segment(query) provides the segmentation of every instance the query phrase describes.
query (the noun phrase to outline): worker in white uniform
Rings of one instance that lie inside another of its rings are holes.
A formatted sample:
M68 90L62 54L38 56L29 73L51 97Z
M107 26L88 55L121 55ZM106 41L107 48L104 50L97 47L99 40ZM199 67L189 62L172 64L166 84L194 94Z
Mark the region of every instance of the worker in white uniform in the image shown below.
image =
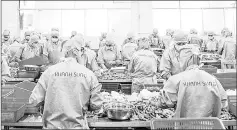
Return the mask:
M204 44L202 46L203 49L201 49L205 51L203 52L213 53L217 53L218 52L219 44L218 46L218 41L215 39L214 34L213 32L209 32L208 35L208 40L204 41Z
M1 46L2 44L1 48L2 50L1 51L2 55L6 57L7 63L9 63L10 56L9 47L12 43L12 39L10 37L10 31L8 30L4 30L3 35L2 33L2 37Z
M232 37L231 36L231 32L227 30L226 29L225 34L226 38L225 39L223 42L222 46L220 48L220 52L218 52L222 55L221 58L221 63L222 69L234 69L236 68L236 64L237 50L236 39Z
M36 106L44 100L44 107L42 119L43 128L46 129L89 129L85 113L89 110L98 112L102 106L102 100L100 96L101 85L92 71L91 71L84 66L78 63L81 57L82 49L81 45L77 42L73 40L69 40L63 47L63 51L65 54L65 59L64 61L50 67L42 74L29 99L29 104Z
M153 51L150 50L150 42L148 38L140 38L138 41L139 50L134 53L132 57L128 66L128 73L129 71L132 75L132 87L131 91L139 93L143 88L143 85L146 84L157 84L157 79L156 75L158 67L158 62L159 64L158 58Z
M155 30L154 28L152 34L149 35L149 38L151 43L150 47L151 45L151 48L157 48L164 49L165 47L162 42L160 36L158 36L158 29L155 28Z
M69 38L72 38L77 35L77 32L76 31L72 31L71 33L71 37Z
M18 51L20 49L24 46L21 42L20 39L20 37L16 37L13 41L13 42L14 43L9 46L10 58L11 56L10 61L15 57L15 55ZM26 44L28 44L27 42Z
M154 104L158 104L161 107L172 107L176 106L176 110L175 113L174 118L191 118L214 117L219 117L221 112L221 108L227 108L227 97L226 93L224 89L218 80L212 75L204 71L199 69L200 58L195 53L189 57L185 64L185 71L178 74L170 77L166 83L161 91L161 97L159 101Z
M127 65L131 59L131 58L136 51L137 51L138 47L139 46L135 43L131 42L132 43L126 43L126 44L122 46L121 52L123 61L124 64Z
M167 29L166 31L166 35L162 37L162 43L165 47L165 49L168 49L172 40L173 33L174 33L171 29Z
M102 35L99 37L99 48L104 47L106 42L107 35L108 34L104 32L100 34Z
M98 63L102 69L106 70L111 68L117 66L122 63L121 59L122 61L121 55L114 42L112 39L108 39L105 44L105 46L100 48L98 52L98 56L97 59Z
M32 35L29 42L27 42L29 43L23 46L16 52L15 56L12 61L13 62L20 62L20 61L35 57L35 56L39 56L42 55L43 51L42 50L39 46L38 43L39 45L39 37L36 35Z
M131 32L130 31L127 35L127 37L124 41L122 45L123 46L128 43L136 43L134 34Z
M224 41L226 37L225 33L226 34L225 32L230 30L229 29L225 27L225 29L224 27L221 31L221 36L218 42L219 43L218 47L219 45L218 50L219 53L220 51L221 50L224 43Z
M59 32L54 30L54 31L51 32L51 37L50 41L44 44L43 53L43 55L46 61L47 60L48 62L49 67L51 65L53 65L57 63L58 63L63 56L62 49L62 45L60 41L59 40Z
M30 41L31 31L26 31L24 35L24 39L22 40L21 44L26 44Z
M183 68L184 60L185 62L189 53L192 49L198 49L196 45L188 44L187 35L180 31L177 31L174 35L173 39L174 45L173 45L168 49L165 50L161 58L160 65L160 69L162 78L167 79L172 75L178 74L179 73L185 70Z
M201 49L203 42L203 41L198 35L198 33L196 29L192 29L191 28L190 33L188 37L188 44L192 44L199 45L197 46Z

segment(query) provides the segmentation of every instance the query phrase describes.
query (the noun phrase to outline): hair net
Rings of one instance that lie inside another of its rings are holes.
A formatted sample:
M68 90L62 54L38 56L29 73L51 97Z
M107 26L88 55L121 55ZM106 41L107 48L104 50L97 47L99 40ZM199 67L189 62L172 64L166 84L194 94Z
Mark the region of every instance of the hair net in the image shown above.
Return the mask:
M178 42L187 42L188 40L187 39L187 35L181 31L176 31L173 36L173 40L177 43Z
M127 38L133 38L134 36L135 35L131 32L130 31L127 35Z
M208 32L208 37L210 35L214 36L214 32Z
M3 36L7 36L10 35L10 31L8 30L4 30L3 35Z
M197 34L197 30L193 28L193 29L190 30L190 34Z
M31 31L26 31L25 34L25 36L30 36L31 35Z
M57 36L58 37L59 36L59 32L57 31L52 31L51 34L51 36Z
M83 35L79 33L79 34L76 35L71 39L77 42L75 43L78 43L80 46L84 47L85 46L84 39Z
M102 32L104 33L101 33L101 37L103 38L107 37L107 33L106 32Z
M150 46L150 42L148 38L144 37L138 39L138 43L139 49L148 49Z
M69 52L74 49L81 50L81 46L82 48L81 44L79 44L76 40L72 39L71 39L67 41L66 41L64 45L63 46L62 52L63 52L65 56L68 52Z
M59 33L59 29L57 28L52 28L51 31L58 31Z
M39 38L38 35L32 35L30 39L30 43L38 42Z

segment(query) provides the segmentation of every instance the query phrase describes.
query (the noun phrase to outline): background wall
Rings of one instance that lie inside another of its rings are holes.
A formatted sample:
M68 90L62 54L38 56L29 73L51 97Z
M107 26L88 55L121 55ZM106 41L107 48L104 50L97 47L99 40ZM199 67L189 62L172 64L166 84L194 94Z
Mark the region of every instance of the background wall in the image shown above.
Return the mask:
M160 35L164 35L167 28L176 29L181 29L187 32L192 28L196 28L201 35L206 31L213 31L220 34L222 28L227 27L232 30L233 34L236 35L236 3L234 6L235 1L131 1L133 2L127 1L20 1L20 9L18 12L19 2L15 1L3 1L2 4L3 16L2 25L3 29L9 28L13 34L22 36L26 30L38 30L42 32L49 32L52 27L58 27L60 30L61 36L68 38L73 30L83 34L87 39L92 41L93 48L98 48L98 38L101 32L108 32L113 34L118 45L121 45L128 32L134 32L138 36L146 36L151 33L153 28L158 28ZM23 18L22 19L19 24L19 17Z

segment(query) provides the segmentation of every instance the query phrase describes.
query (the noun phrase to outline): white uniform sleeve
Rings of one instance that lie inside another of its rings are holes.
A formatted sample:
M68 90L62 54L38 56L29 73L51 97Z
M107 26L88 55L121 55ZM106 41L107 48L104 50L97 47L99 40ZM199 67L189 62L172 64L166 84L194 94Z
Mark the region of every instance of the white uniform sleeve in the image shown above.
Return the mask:
M104 64L104 59L102 51L103 48L100 48L98 52L98 56L97 59L98 63L103 64Z
M29 104L34 104L32 105L37 106L40 102L44 101L45 97L45 95L47 88L47 81L49 78L48 73L49 73L47 69L41 76L33 91L32 92L32 93L29 99Z
M219 81L216 79L217 86L219 90L221 100L222 104L222 108L226 108L228 105L227 96L226 92Z
M98 81L95 75L93 74L92 73L91 81L91 85L90 89L91 87L90 92L91 92L90 101L90 109L94 111L99 110L102 106L102 102L103 104L102 98L100 96L100 91L102 86Z
M169 72L170 74L171 68L171 61L169 60L171 60L169 56L169 50L165 50L161 58L160 65L160 70L162 73L167 72Z
M128 72L133 73L134 71L134 64L135 60L134 62L136 56L135 55L134 53L128 65Z

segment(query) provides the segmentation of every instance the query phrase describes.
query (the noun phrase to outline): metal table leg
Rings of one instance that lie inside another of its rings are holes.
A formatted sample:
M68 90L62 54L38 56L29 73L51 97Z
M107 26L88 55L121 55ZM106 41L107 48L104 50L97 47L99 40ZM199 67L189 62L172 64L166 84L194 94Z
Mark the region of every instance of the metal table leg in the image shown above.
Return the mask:
M9 126L4 126L4 130L9 130Z

